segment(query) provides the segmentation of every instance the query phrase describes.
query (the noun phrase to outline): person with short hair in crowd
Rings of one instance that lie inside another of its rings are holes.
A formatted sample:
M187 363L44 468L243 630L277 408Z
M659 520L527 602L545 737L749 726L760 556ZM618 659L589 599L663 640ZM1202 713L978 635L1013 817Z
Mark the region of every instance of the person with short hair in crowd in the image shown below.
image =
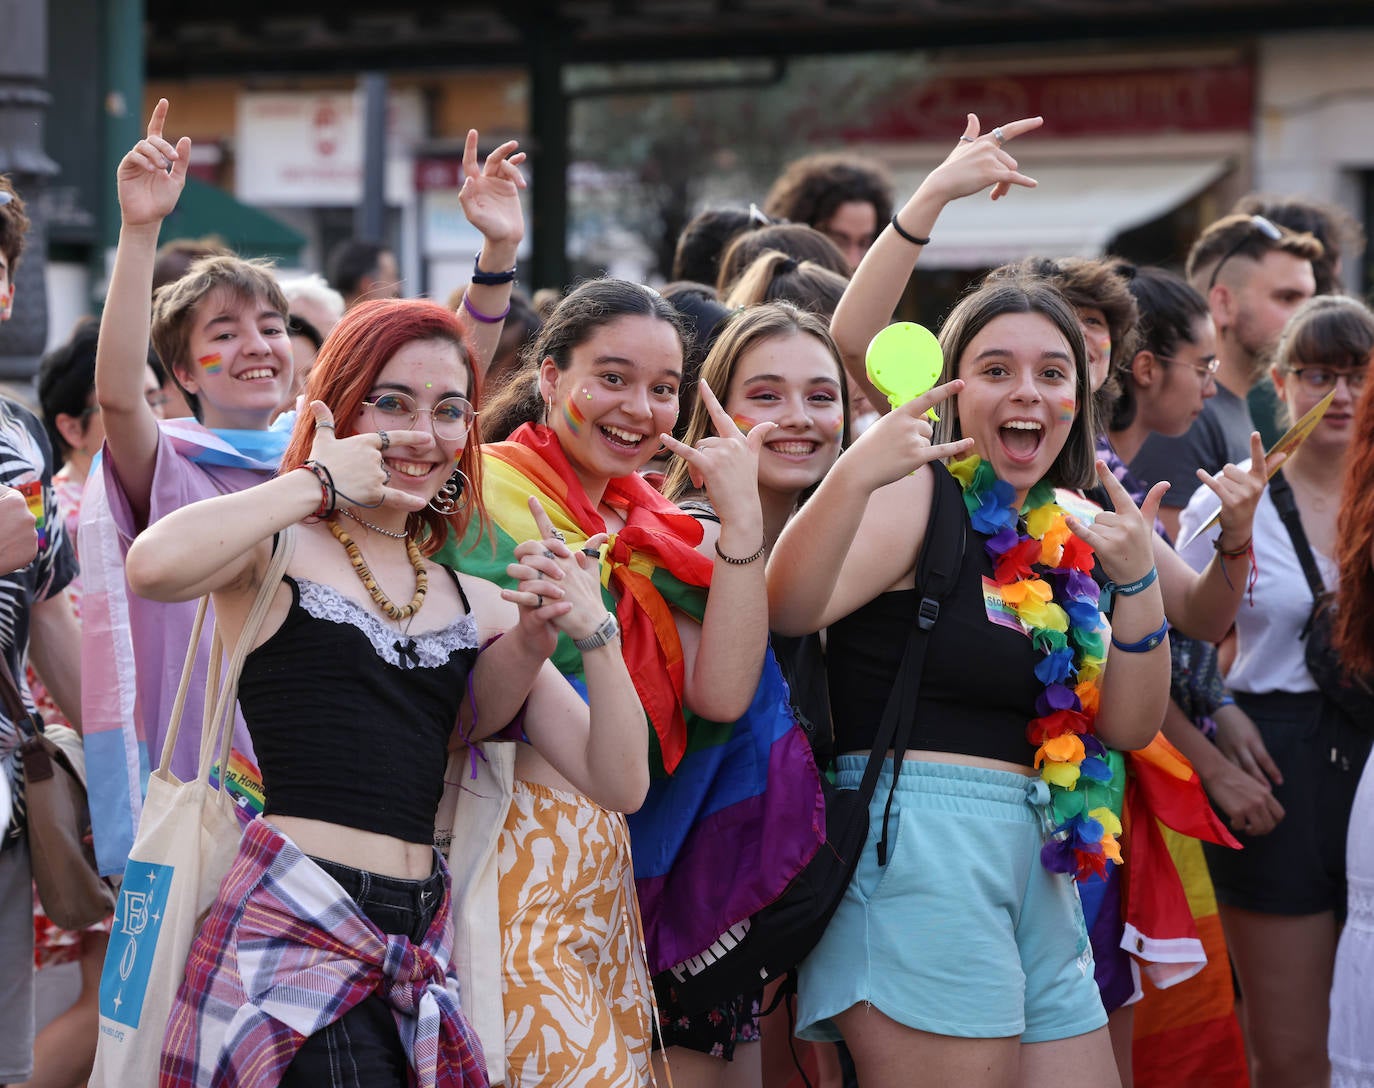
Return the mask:
M35 706L26 681L25 663L31 662L70 721L80 727L80 638L67 588L76 573L75 555L53 493L51 451L43 426L33 414L10 398L0 398L0 587L0 663L31 714ZM19 748L37 728L32 717L15 722L0 701L0 1084L15 1084L28 1080L34 1069L34 924L32 883ZM23 200L6 175L0 175L0 323L9 318L15 294L14 274L23 253L30 223Z
M1257 510L1253 528L1252 604L1236 614L1236 657L1227 675L1228 687L1258 730L1224 750L1248 774L1268 777L1284 817L1270 829L1252 827L1249 819L1236 830L1243 851L1204 846L1241 995L1241 1010L1254 1088L1316 1088L1329 1084L1328 1015L1337 938L1347 910L1345 867L1347 828L1355 790L1372 743L1367 722L1352 722L1314 681L1303 650L1314 601L1298 545L1282 511L1290 497L1317 572L1328 590L1337 588L1337 526L1342 484L1374 350L1374 316L1362 302L1345 296L1320 296L1302 304L1282 332L1271 375L1293 421L1329 395L1334 398L1324 416L1276 473ZM1206 524L1217 506L1210 492L1198 490L1179 523L1185 539ZM1183 547L1184 558L1199 568L1219 551L1236 549L1208 529Z
M401 297L402 285L398 262L392 250L383 243L355 238L349 238L338 242L330 252L327 263L327 273L330 286L344 298L345 310L367 300Z
M850 153L825 153L805 157L789 164L770 189L763 210L771 216L796 223L808 224L827 236L840 248L851 272L855 268L892 215L892 183L885 171L872 162L857 162Z
M1207 301L1216 328L1218 365L1215 378L1218 388L1186 435L1179 438L1151 435L1129 466L1141 479L1171 483L1159 516L1167 530L1176 538L1180 513L1198 486L1197 469L1216 474L1228 463L1238 463L1249 456L1250 434L1256 429L1245 398L1269 365L1269 354L1290 317L1316 291L1312 262L1322 255L1321 243L1309 234L1295 234L1259 216L1229 215L1209 225L1189 250L1185 278Z

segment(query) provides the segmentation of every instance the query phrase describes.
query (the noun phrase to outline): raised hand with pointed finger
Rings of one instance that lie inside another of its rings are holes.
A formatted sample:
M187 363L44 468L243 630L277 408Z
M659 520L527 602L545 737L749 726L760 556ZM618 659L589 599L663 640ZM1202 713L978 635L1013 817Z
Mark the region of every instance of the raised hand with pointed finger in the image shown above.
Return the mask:
M468 132L464 148L463 163L464 181L459 193L459 200L467 219L489 243L517 244L524 238L525 226L519 194L527 183L519 167L526 157L515 140L506 141L491 152L479 168L477 159L478 133L474 128Z
M926 413L960 391L965 383L960 379L955 379L910 400L873 424L839 460L848 466L857 465L863 470L858 479L859 485L871 491L901 479L934 460L962 456L972 451L973 439L967 438L945 444L932 444L933 430Z
M1100 564L1109 579L1119 585L1128 585L1144 579L1154 567L1154 522L1162 499L1170 486L1166 480L1155 484L1139 508L1102 459L1096 462L1096 472L1112 504L1112 509L1098 514L1090 525L1069 514L1065 521L1074 534L1092 546Z
M189 137L183 137L173 146L163 135L169 104L165 98L159 100L149 120L146 137L138 142L122 159L117 170L117 192L123 223L129 226L140 226L160 223L175 207L184 186L190 160L191 144Z

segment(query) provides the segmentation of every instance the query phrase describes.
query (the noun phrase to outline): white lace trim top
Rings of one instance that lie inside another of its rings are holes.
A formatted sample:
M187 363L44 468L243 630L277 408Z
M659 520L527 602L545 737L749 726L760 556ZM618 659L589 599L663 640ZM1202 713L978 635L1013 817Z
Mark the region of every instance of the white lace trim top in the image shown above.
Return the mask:
M403 666L398 644L409 643L418 659L418 667L435 668L444 665L456 650L478 648L478 634L475 621L470 612L442 629L409 635L395 626L391 626L353 600L332 587L302 578L295 578L301 607L313 618L352 626L366 635L379 657L393 665Z

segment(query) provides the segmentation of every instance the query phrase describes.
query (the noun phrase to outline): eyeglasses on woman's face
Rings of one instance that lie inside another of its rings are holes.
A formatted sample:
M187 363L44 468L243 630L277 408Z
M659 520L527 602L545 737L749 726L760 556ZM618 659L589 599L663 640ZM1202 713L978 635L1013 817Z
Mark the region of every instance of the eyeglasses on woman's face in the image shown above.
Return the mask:
M405 393L388 392L361 403L373 410L375 420L382 425L381 429L407 429L415 427L420 411L429 412L432 431L437 440L458 441L466 438L476 413L469 401L460 397L450 397L437 402L432 408L420 409L414 399Z
M1201 363L1194 363L1163 355L1156 355L1157 359L1168 364L1172 365L1177 363L1188 367L1196 372L1204 385L1214 381L1220 365L1220 360L1214 356Z
M1344 379L1352 392L1358 394L1364 389L1367 375L1367 368L1340 370L1323 367L1303 367L1294 369L1291 373L1299 379L1309 391L1324 394L1334 389L1340 380Z

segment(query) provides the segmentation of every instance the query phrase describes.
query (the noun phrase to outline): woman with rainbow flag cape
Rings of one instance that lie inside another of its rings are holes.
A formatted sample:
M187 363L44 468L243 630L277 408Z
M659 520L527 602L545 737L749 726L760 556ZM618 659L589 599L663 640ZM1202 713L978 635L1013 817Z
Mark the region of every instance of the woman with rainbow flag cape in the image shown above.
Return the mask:
M576 549L603 532L609 539L598 550L606 598L620 625L623 651L647 718L653 779L645 805L628 820L595 805L524 744L518 746L512 796L498 848L508 1084L639 1085L649 1077L651 1014L648 978L695 955L775 898L813 855L824 835L818 778L803 734L792 718L781 676L767 648L762 519L756 480L759 450L775 425L763 423L745 436L701 385L717 433L690 448L671 439L683 369L683 340L674 310L652 290L624 281L595 279L563 299L531 348L524 371L502 390L483 417L489 435L507 440L484 447L483 496L492 527L442 554L461 569L508 582L513 543L528 534L527 497L534 494L563 538ZM722 522L710 559L697 550L703 529L637 475L663 442L690 462ZM575 685L581 682L583 659L573 643L561 639L552 661ZM620 1056L619 1063L589 1072L588 1056Z
M957 585L934 619L907 758L884 767L872 806L870 838L840 909L801 970L797 1033L804 1038L845 1039L865 1087L916 1083L1109 1085L1119 1083L1073 877L1119 861L1118 824L1109 806L1106 748L1140 749L1156 735L1168 692L1167 628L1153 563L1151 527L1163 485L1139 509L1094 457L1095 414L1083 336L1073 309L1046 283L1013 280L984 286L958 303L942 328L943 384L880 419L844 456L783 533L769 565L769 600L773 627L794 634L825 627L841 787L856 786L918 606L914 576L923 540L958 527L927 524L936 487L962 495L965 549ZM1038 118L1010 123L985 136L972 114L962 140L866 256L835 317L868 321L911 267L910 246L920 246L947 201L993 185L993 197L1030 184L1001 145L1041 124ZM1055 486L1087 487L1099 478L1115 506L1085 525L1054 502ZM1093 572L1098 567L1125 590L1108 625ZM891 853L881 858L874 845L886 837ZM924 414L939 404L935 430Z
M721 402L736 424L747 432L765 421L777 424L759 450L758 488L764 516L764 540L769 549L803 499L833 465L846 441L847 393L842 364L823 318L784 302L757 304L733 316L723 329L702 366L701 380L721 392ZM784 1072L793 1066L792 1044L768 1049L750 1044L763 1039L759 1008L768 1002L758 988L703 1013L685 1014L670 983L658 987L659 1021L675 1082L690 1087L769 1081L769 1057L775 1052ZM769 641L786 678L795 715L810 737L819 762L829 750L830 713L820 638L814 635L793 639L773 635ZM720 522L686 459L673 458L664 483L663 494L701 521L705 535L698 550L711 555ZM690 446L711 434L714 424L705 401L692 408L683 440ZM784 1008L775 1021L787 1037L792 1032Z

